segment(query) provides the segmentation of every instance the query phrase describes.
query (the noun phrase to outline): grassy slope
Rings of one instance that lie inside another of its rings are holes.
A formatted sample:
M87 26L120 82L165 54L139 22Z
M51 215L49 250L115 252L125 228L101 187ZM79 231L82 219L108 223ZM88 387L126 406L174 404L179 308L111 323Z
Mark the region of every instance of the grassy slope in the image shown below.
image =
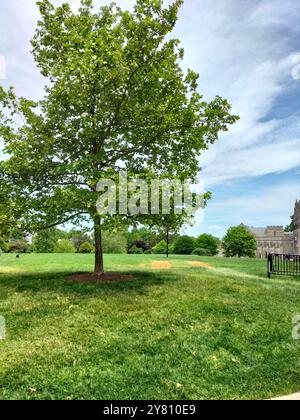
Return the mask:
M300 390L300 344L291 339L291 318L300 311L300 279L266 278L266 261L188 257L171 257L172 270L166 271L151 270L151 261L166 258L154 256L106 256L107 270L133 272L136 280L129 283L92 285L68 283L63 280L66 273L92 269L93 257L84 255L23 255L19 261L12 255L2 255L0 259L0 314L5 316L7 321L7 340L0 342L0 398L42 399L145 399L266 398ZM191 260L204 260L215 267L211 270L190 267Z

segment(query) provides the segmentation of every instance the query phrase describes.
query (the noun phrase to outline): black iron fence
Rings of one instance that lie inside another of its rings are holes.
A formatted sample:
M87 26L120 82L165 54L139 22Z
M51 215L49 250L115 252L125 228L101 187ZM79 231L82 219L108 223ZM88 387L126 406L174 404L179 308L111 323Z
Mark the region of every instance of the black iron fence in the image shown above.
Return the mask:
M275 254L268 254L268 277L271 278L271 274L291 276L300 276L300 255Z

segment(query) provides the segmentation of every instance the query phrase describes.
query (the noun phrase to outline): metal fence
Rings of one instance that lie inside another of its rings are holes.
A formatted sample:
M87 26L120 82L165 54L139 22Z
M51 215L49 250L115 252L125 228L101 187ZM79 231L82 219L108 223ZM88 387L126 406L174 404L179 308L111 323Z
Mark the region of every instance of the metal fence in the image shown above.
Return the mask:
M268 277L271 278L271 274L291 276L300 276L300 255L275 254L268 254Z

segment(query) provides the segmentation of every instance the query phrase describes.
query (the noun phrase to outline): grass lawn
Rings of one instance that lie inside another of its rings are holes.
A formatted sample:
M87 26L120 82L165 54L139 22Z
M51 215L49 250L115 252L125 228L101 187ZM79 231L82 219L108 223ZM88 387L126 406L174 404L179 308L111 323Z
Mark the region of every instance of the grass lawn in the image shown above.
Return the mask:
M7 319L7 339L0 342L0 399L228 399L260 399L300 391L300 343L292 339L292 317L300 312L300 278L266 278L266 261L259 260L187 257L170 257L170 269L160 270L157 261L167 261L164 257L150 256L109 255L105 258L107 270L134 274L135 280L124 283L104 284L87 284L66 282L63 277L74 272L92 270L93 255L24 255L18 260L12 255L1 255L0 260L0 314ZM199 261L207 263L211 268L196 266Z

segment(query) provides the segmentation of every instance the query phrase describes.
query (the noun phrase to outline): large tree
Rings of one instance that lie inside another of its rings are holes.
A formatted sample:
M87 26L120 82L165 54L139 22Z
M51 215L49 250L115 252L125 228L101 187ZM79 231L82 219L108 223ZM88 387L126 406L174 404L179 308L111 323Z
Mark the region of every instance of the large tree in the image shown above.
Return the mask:
M213 255L214 256L218 254L219 240L219 239L210 234L204 234L206 233L202 234L196 239L196 246L199 248L209 250L212 256Z
M226 257L234 257L236 256L240 258L245 257L255 258L255 252L257 249L257 245L255 237L245 226L242 225L238 226L229 228L223 240L223 247Z
M81 0L81 6L77 12L72 11L68 3L56 8L47 0L43 0L38 2L41 17L32 43L34 60L47 82L43 99L37 102L17 97L13 89L6 91L0 88L0 102L5 110L1 113L0 134L4 142L8 160L0 164L5 184L9 187L9 199L13 202L12 213L29 230L53 227L71 221L76 224L88 219L93 222L95 235L95 274L100 275L104 273L101 234L102 229L120 222L120 217L101 217L96 208L97 194L96 186L99 179L113 177L120 168L130 174L150 172L155 175L193 179L199 169L198 158L201 151L217 140L220 131L226 131L238 118L230 114L230 104L219 96L207 104L198 92L198 75L191 70L183 71L181 67L183 53L178 40L170 39L170 33L176 24L178 12L183 0L175 0L171 6L164 8L162 0L137 0L133 12L124 11L112 4L95 12L91 0Z
M286 232L294 232L296 229L295 221L294 219L294 215L290 217L291 221L289 225L286 226L285 231Z

